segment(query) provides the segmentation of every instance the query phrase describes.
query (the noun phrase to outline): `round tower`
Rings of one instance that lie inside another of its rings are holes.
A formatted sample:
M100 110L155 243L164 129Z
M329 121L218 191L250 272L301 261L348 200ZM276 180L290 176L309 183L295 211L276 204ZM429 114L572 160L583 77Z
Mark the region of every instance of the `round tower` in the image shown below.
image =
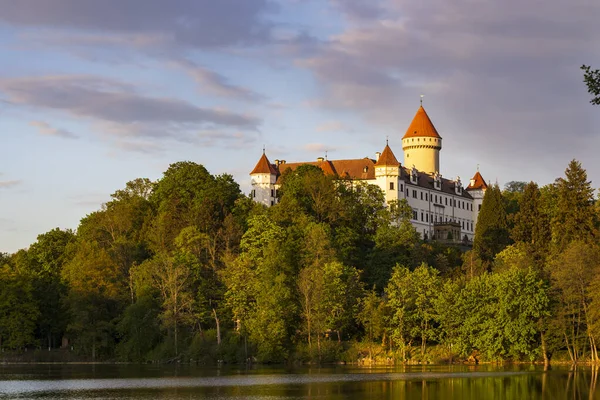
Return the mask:
M402 139L404 155L404 164L407 168L413 166L419 171L433 174L440 171L439 153L442 147L442 139L427 114L422 105L421 105Z

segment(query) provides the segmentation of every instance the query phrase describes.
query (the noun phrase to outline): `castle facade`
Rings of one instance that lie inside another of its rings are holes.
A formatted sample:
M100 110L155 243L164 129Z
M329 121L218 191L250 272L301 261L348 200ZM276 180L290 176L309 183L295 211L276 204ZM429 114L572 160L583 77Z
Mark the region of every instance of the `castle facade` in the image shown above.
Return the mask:
M432 239L448 242L472 242L478 215L487 185L478 170L464 189L460 178L452 179L443 178L440 172L439 154L442 148L442 139L425 110L421 105L402 139L402 148L404 155L403 165L399 162L388 144L372 158L337 160L328 160L320 157L316 161L287 163L284 159L271 163L264 152L255 167L250 174L252 187L251 195L254 201L270 206L277 204L277 190L280 185L280 177L287 170L307 164L318 166L327 174L375 185L383 191L386 203L395 200L406 199L413 211L411 222L424 239Z

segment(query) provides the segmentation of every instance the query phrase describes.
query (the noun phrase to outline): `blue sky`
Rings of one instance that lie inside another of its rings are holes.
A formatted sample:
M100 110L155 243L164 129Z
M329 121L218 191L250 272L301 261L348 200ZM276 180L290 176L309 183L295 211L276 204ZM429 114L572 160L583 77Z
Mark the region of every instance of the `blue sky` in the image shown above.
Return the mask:
M311 161L327 152L330 159L371 157L384 146L386 135L398 158L402 159L401 138L418 107L420 93L425 94L424 105L445 142L441 155L442 175L467 180L478 167L487 181L533 180L545 185L561 175L572 158L581 160L596 188L600 179L600 158L596 156L600 138L600 108L590 105L579 67L582 63L600 66L599 25L600 2L589 0L477 0L277 0L17 0L0 0L0 136L3 150L0 159L0 251L13 252L34 242L37 235L57 227L75 229L83 216L96 210L128 181L142 176L157 180L170 163L187 159L205 165L212 174L231 173L247 193L250 173L265 146L270 160Z

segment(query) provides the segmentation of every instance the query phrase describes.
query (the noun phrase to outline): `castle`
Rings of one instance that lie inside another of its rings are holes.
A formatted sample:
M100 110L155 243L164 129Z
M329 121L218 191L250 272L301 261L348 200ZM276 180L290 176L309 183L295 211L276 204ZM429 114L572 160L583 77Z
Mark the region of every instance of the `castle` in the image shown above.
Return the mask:
M402 139L402 147L404 154L404 164L400 163L387 143L382 152L377 152L374 159L368 158L340 160L330 160L320 157L316 161L288 163L284 160L276 160L272 165L264 152L255 167L250 174L252 187L251 197L257 202L270 206L277 204L277 190L280 185L280 176L288 169L294 170L301 165L308 164L318 166L327 174L376 185L383 191L386 203L395 200L406 199L413 211L411 222L424 239L434 239L447 242L472 242L478 215L487 185L478 170L465 190L459 177L454 180L443 178L440 172L439 154L442 148L442 139L422 105L421 105Z

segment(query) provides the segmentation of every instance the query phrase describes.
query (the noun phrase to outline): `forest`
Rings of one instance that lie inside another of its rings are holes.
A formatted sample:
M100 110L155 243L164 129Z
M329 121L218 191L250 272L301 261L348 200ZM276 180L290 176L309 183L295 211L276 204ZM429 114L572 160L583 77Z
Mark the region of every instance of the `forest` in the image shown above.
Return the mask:
M323 173L319 168L305 165L283 175L278 204L268 208L252 202L230 175L212 175L201 165L189 161L172 164L159 180L135 179L116 192L101 209L83 217L76 231L55 229L39 235L35 243L13 254L0 254L0 359L27 353L38 359L64 355L90 361L229 363L318 363L341 362L384 363L492 362L599 362L597 341L600 337L600 248L598 241L600 204L581 164L574 159L554 183L541 187L533 182L509 182L502 190L496 185L486 190L472 247L449 246L422 239L411 225L412 210L405 201L384 205L383 194L378 187L351 183Z

